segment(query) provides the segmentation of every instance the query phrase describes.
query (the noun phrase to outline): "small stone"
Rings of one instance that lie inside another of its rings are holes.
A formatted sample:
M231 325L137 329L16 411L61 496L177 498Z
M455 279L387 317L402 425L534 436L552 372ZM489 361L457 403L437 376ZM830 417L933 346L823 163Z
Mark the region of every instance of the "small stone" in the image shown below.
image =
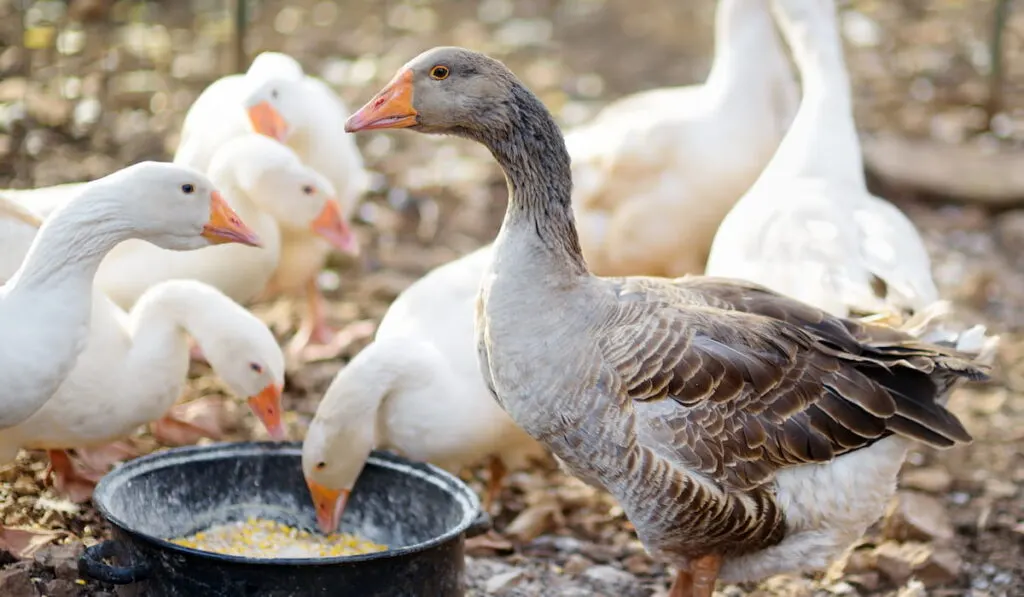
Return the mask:
M962 561L958 553L952 549L937 549L923 563L915 568L914 577L920 580L928 588L945 585L956 580L959 574L962 565Z
M26 101L27 113L37 122L49 127L61 127L69 121L73 108L70 102L60 97L43 93L33 93Z
M909 470L902 474L901 481L901 486L906 488L918 490L936 494L943 494L951 489L953 482L951 475L944 469L937 467L926 467Z
M579 554L571 554L563 566L564 572L571 575L577 575L582 573L593 565L594 563L586 557Z
M31 597L37 594L31 581L31 565L27 562L19 562L0 569L0 595L7 597Z
M620 551L610 546L593 543L583 543L579 548L579 552L592 560L603 564L618 560Z
M985 480L984 489L984 494L988 497L995 499L1004 499L1014 497L1017 493L1018 488L1016 484L1008 480L995 478L990 478Z
M0 52L0 74L7 74L18 70L23 62L24 51L19 46L11 46Z
M28 92L28 83L26 79L22 77L12 77L4 80L0 81L0 102L11 102L24 100Z
M73 581L59 578L48 581L44 584L44 590L43 594L49 597L78 597L80 593L81 587L76 585Z
M84 550L84 544L76 541L61 545L48 545L35 554L34 559L41 566L53 569L55 576L59 579L74 580L78 578L78 560Z
M883 533L886 538L902 541L949 541L954 535L953 525L942 502L935 498L926 494L914 491L900 491L886 514L883 526Z
M862 590L862 592L875 592L881 585L881 581L880 574L876 571L866 571L861 573L851 574L846 576L844 581Z
M632 574L637 575L643 575L651 573L651 560L646 554L638 553L629 556L622 561L623 565L626 570Z
M629 573L607 565L602 565L589 568L582 576L596 583L603 588L608 588L627 587L636 583L636 578Z
M911 578L915 578L928 587L944 585L957 579L962 563L958 554L953 549L935 549L928 545L911 542L901 544L889 541L878 546L874 551L877 558L877 568L895 584L901 585Z
M897 585L902 585L912 577L915 562L920 558L919 544L900 544L892 541L888 541L875 548L876 567L893 583Z
M554 536L551 541L557 550L566 553L572 553L581 552L583 544L580 540L573 537L565 536ZM547 537L542 537L537 540L538 544L543 539L547 539Z
M512 570L512 571L501 573L491 577L487 582L485 586L485 591L489 594L499 595L521 583L525 578L523 570Z
M1000 244L1006 251L1009 255L1021 255L1024 251L1024 210L1018 209L1008 211L999 216L996 222L996 236Z

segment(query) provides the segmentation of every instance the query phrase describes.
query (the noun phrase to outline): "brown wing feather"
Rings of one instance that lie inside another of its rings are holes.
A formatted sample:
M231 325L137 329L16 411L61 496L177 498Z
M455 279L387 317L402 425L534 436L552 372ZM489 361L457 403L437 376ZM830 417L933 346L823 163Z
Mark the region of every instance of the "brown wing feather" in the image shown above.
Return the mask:
M638 277L613 281L622 305L616 332L606 335L601 350L641 412L643 402L673 400L678 406L665 422L675 433L670 445L657 446L658 451L669 450L700 473L739 489L749 489L768 481L780 468L827 461L895 433L941 448L972 440L959 421L938 402L957 378L983 379L985 371L951 349L924 344L899 331L838 318L755 285L712 278L683 278L671 286Z

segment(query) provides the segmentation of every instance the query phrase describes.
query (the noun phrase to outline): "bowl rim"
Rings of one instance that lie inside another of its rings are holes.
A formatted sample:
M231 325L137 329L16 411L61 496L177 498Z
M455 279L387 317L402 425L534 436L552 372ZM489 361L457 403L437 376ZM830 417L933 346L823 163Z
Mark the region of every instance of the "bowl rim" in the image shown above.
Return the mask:
M220 442L199 446L187 446L171 448L151 453L118 465L103 477L94 490L93 505L105 520L135 541L140 541L160 549L189 556L205 558L224 564L252 566L256 565L276 567L287 566L322 566L342 564L355 564L360 562L411 555L445 544L462 535L471 525L481 510L479 499L469 486L452 474L432 464L410 460L394 453L374 449L365 463L418 477L441 488L463 507L462 520L442 534L422 542L398 548L358 555L304 558L255 558L205 551L176 544L166 539L135 529L120 518L113 515L108 507L109 495L121 485L145 472L168 467L179 463L218 459L225 451L235 456L251 454L268 453L301 456L302 441L246 441L241 442Z

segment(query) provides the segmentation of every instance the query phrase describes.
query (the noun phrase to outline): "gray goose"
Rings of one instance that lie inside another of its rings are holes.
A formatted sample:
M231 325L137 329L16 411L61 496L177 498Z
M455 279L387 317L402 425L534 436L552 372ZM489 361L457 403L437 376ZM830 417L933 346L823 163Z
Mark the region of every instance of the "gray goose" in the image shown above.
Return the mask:
M709 597L717 581L753 580L783 572L822 568L861 534L883 512L910 440L942 448L970 441L969 433L941 402L959 379L985 379L987 370L972 355L922 341L894 329L836 317L752 283L720 278L595 277L583 259L572 215L570 163L559 128L541 102L501 62L465 49L443 46L425 52L402 67L389 84L346 122L348 132L393 128L462 136L486 145L506 173L509 204L477 302L476 329L481 370L489 390L517 424L551 450L572 474L609 492L619 501L649 553L679 568L671 589L672 597Z

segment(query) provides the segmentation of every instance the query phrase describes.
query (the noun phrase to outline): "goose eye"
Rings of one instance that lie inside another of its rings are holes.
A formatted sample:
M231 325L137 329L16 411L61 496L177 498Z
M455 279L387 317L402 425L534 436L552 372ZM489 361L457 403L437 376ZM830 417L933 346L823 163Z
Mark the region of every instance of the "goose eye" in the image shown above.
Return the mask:
M326 466L326 462L322 461L320 461L315 465L316 470L323 470Z
M183 193L187 194L191 194L194 193L195 189L194 185L186 183L186 184L181 185L181 189Z
M302 190L304 194L310 195L314 194L315 190L315 188L311 185L306 185L304 186L303 186Z
M447 78L450 74L450 70L448 67L441 65L437 65L431 69L430 74L431 78L438 80L443 80Z
M249 367L253 372L258 373L262 373L263 369L261 365L257 363L254 362L249 364Z
M274 88L271 92L271 97L274 99L278 99L279 94L277 90L275 89Z

